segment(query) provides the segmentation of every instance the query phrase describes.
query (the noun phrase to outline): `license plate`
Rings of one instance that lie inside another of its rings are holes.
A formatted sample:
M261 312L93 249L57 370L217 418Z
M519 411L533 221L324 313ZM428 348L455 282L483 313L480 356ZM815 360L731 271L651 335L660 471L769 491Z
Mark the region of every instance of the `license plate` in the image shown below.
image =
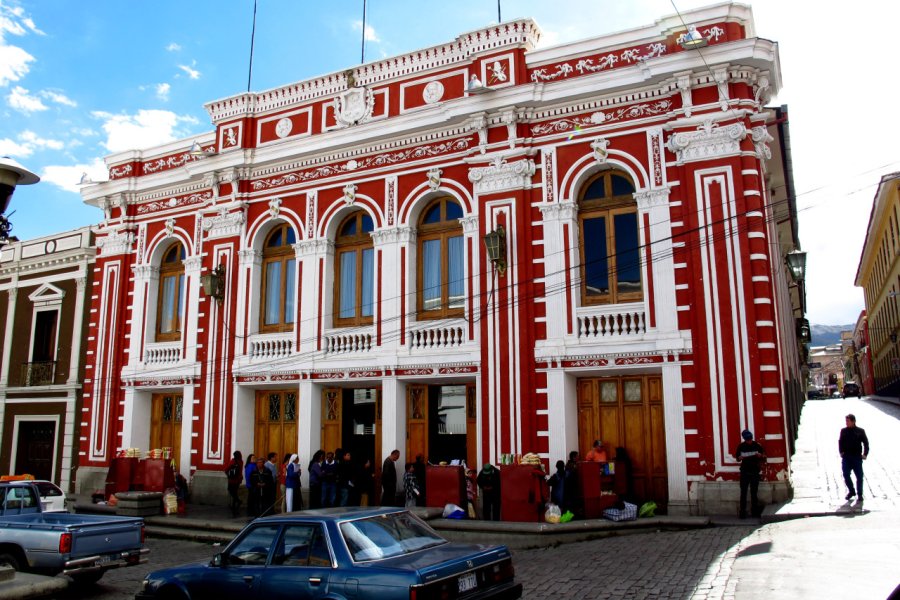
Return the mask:
M475 573L466 573L459 577L458 582L458 589L459 593L464 593L473 590L477 588L477 579Z
M97 564L98 566L102 566L111 563L116 557L112 555L105 555L107 556L102 556L97 560Z

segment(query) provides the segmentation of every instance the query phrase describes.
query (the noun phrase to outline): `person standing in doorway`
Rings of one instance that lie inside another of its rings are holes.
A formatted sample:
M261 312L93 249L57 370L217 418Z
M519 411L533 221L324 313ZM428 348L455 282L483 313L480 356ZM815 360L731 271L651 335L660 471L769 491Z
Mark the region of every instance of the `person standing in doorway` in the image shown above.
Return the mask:
M407 463L403 481L405 497L405 508L414 508L417 504L417 499L420 494L417 479L415 475L415 463Z
M257 470L255 454L250 453L248 457L246 465L244 468L244 480L248 495L247 504L247 516L254 518L259 515L259 496L251 480L253 473Z
M225 471L227 479L227 490L230 497L230 507L233 517L237 516L242 503L238 495L240 486L243 480L243 463L241 451L234 451L232 460Z
M400 451L395 448L385 460L382 467L381 482L382 491L381 506L395 506L397 493L397 474L395 464L400 456Z
M337 467L337 489L338 499L337 504L340 506L350 506L359 505L353 503L355 494L355 468L350 451L344 450Z
M309 504L311 509L316 509L322 507L322 485L324 473L322 467L326 453L320 449L315 452L308 466L309 480Z
M742 441L738 446L734 454L740 465L740 495L739 518L747 518L746 506L748 487L750 492L751 500L752 514L757 517L761 513L758 498L758 488L760 480L760 467L766 460L764 448L754 439L752 432L745 429L742 433Z
M869 441L864 430L856 425L856 417L852 413L845 416L845 427L841 430L839 438L839 450L842 461L842 471L845 483L848 489L845 499L849 500L856 496L859 502L863 500L863 461L867 459L869 451ZM850 475L852 470L856 478L856 487L855 491Z
M586 461L599 462L608 462L608 456L601 440L596 440L593 442L592 449L588 453L586 457Z
M327 508L336 506L337 482L337 470L338 466L333 452L328 452L325 457L322 467L322 476L321 480L322 484L321 502L321 506Z

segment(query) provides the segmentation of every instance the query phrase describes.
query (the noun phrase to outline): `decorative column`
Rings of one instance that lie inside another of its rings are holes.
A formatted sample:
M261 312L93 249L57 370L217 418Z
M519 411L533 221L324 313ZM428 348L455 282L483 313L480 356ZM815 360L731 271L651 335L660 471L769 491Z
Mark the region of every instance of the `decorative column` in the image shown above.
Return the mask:
M131 266L134 277L133 295L131 306L131 335L129 339L129 357L128 364L129 368L135 368L144 361L143 351L145 344L154 340L143 339L145 335L150 336L155 329L155 323L156 315L155 311L150 311L153 317L148 319L149 315L146 310L150 287L157 288L159 277L159 269L149 264L145 263ZM145 324L146 328L140 325Z
M464 280L471 283L471 290L466 292L466 312L469 330L466 335L470 341L474 341L476 337L475 323L479 322L481 315L481 303L474 300L479 297L481 270L481 261L475 259L481 254L480 218L478 214L470 214L460 220L465 240L466 256L471 258L466 263L464 271Z
M202 269L202 257L198 255L186 258L183 262L186 280L185 284L186 296L183 317L186 325L183 329L182 335L184 336L183 342L184 352L182 360L189 363L194 363L197 359L197 352L199 325L199 305L201 294L200 277Z
M539 206L543 216L545 276L545 289L556 290L566 290L577 288L578 283L573 280L573 265L578 264L577 258L577 205L574 201L569 200ZM571 312L574 306L573 298L569 294L556 292L545 296L547 335L547 345L563 345L563 338L571 333Z
M294 245L298 262L302 267L303 278L298 281L301 286L299 292L301 317L298 321L299 331L299 345L294 351L307 353L319 350L318 345L323 328L331 323L325 323L325 314L332 311L326 308L332 300L327 291L332 289L333 277L333 269L327 268L328 262L334 258L334 243L325 239L313 239L300 242Z
M644 266L643 280L652 284L645 291L648 328L651 323L661 337L678 336L677 306L673 300L676 296L671 221L669 210L669 188L663 188L634 193L634 197L637 203L640 228L644 234L644 239L640 241L646 250L642 262Z
M248 343L248 337L258 332L260 319L253 317L259 315L261 299L260 295L262 274L262 253L252 248L246 248L238 252L238 260L236 330L241 334L236 341L237 345L236 354L241 357L249 352Z
M8 386L9 380L10 360L12 345L12 341L15 319L18 289L17 287L12 287L7 290L8 297L7 314L5 323L4 340L2 359L2 366L0 366L0 386L4 391ZM11 283L11 285L18 285L18 279L16 276ZM1 437L3 432L0 432Z
M406 448L407 415L406 394L406 383L400 381L394 377L387 377L382 380L382 433L381 437L382 443L381 448L375 450L381 454L375 458L379 466L393 449L399 449L401 454L397 464L402 465L413 458L405 456ZM402 467L398 471L398 488L402 481Z
M371 232L376 258L374 285L375 289L375 310L374 319L376 338L376 344L384 349L397 349L401 344L399 332L402 325L403 314L401 307L405 280L401 265L401 237L408 239L408 235L401 235L400 227L392 227Z

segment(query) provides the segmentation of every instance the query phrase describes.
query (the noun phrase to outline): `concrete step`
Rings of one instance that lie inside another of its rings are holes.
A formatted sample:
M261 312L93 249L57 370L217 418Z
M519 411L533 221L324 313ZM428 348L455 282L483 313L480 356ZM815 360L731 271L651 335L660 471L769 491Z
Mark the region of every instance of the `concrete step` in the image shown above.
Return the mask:
M225 544L231 541L234 537L235 533L221 530L206 530L192 527L149 525L146 525L145 532L148 537L166 539L176 539L210 543L218 543Z

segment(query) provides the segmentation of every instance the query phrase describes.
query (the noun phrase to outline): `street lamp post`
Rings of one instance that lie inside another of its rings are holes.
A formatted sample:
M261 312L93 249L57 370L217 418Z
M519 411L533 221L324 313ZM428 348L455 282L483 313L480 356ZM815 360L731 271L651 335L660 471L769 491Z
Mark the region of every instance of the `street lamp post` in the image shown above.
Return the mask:
M0 157L0 246L4 245L8 240L12 227L6 215L6 211L8 207L15 189L19 185L27 185L34 184L40 181L39 177L9 157Z

